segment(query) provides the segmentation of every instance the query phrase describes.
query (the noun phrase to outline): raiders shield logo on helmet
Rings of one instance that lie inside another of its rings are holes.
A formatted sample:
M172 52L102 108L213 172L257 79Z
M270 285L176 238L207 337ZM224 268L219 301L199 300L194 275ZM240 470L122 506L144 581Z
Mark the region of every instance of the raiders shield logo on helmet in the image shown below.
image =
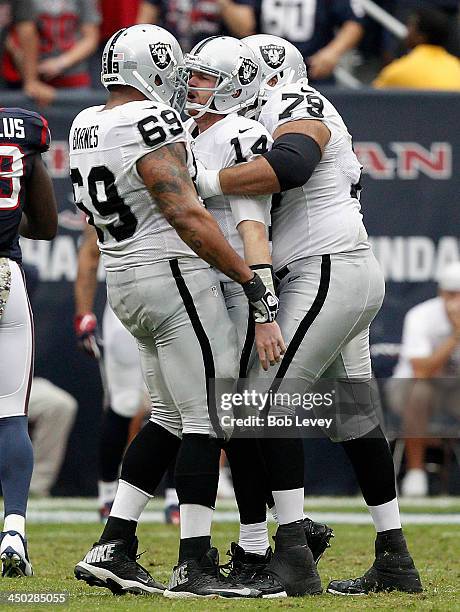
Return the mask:
M154 44L149 45L151 55L153 60L155 64L158 68L163 70L170 64L171 60L171 56L170 49L169 45L162 43L158 43Z
M255 78L259 69L258 65L255 62L248 58L244 58L239 69L238 76L239 80L242 85L247 85L252 82Z
M281 66L285 58L285 50L284 46L271 44L269 45L261 46L260 49L263 58L267 65L274 69L275 69Z

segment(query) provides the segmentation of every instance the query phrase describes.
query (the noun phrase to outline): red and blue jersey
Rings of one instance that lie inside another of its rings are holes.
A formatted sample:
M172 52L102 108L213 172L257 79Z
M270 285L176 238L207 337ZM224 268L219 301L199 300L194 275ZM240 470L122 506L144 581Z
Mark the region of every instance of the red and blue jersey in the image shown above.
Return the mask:
M19 226L23 211L27 210L28 201L27 196L27 184L33 170L34 159L36 154L40 154L48 150L50 143L50 134L47 121L38 113L19 108L0 108L0 257L7 257L16 261L21 262L21 252L19 244Z

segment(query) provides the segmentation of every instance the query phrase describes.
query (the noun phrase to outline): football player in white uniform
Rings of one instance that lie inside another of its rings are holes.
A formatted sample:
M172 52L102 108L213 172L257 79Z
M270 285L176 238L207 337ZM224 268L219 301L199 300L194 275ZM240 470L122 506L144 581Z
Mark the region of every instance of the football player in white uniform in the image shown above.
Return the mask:
M375 564L361 577L354 580L336 580L329 583L328 592L345 595L364 594L371 591L398 590L417 593L422 590L420 578L409 553L401 527L392 457L372 402L369 326L380 308L384 293L383 276L370 248L360 211L359 197L361 168L352 148L352 140L340 115L325 97L309 86L303 58L293 45L277 37L257 34L244 40L259 57L266 83L260 101L263 106L259 119L275 139L272 150L252 162L218 172L212 170L201 173L198 183L200 193L204 198L221 194L252 195L281 192L272 205L273 266L279 282L280 313L278 319L288 347L280 367L269 373L271 392L296 390L306 392L321 376L339 384L333 424L328 433L333 440L341 442L352 463L377 531ZM294 524L301 519L303 500L303 475L300 470L291 480L291 485L273 493L280 522ZM282 475L288 468L290 457L287 452L276 459L276 444L264 439L264 450L273 480L283 484ZM352 399L345 414L342 401L348 388ZM285 413L286 407L276 405L270 409ZM283 581L282 568L274 574Z
M176 39L164 29L150 25L139 25L117 31L107 43L102 58L102 83L110 90L106 105L85 109L74 119L69 136L71 173L77 203L95 227L106 272L109 304L138 342L144 378L152 400L152 418L129 446L122 464L121 477L112 510L100 540L74 569L77 577L93 585L107 587L115 592L162 593L164 589L136 562L137 540L135 533L139 517L176 452L176 484L181 505L181 535L178 561L183 572L174 572L170 589L178 588L178 596L251 595L250 589L224 583L219 576L217 550L210 547L210 531L217 487L220 448L215 437L226 437L218 417L211 379L233 379L237 370L235 329L228 316L216 276L209 263L241 284L260 324L273 321L277 311L277 299L227 242L214 219L199 202L190 175L194 165L179 114L187 93L182 53ZM260 335L259 341L267 350L280 342L278 329ZM179 588L187 574L187 593Z
M185 111L191 118L186 125L194 138L192 147L197 163L209 168L220 169L253 159L268 150L272 141L270 135L260 123L236 114L257 99L261 83L258 62L252 50L234 37L222 36L207 38L196 45L184 59L189 72L188 93ZM265 499L266 491L262 477L264 465L253 440L238 437L235 430L232 437L224 447L231 466L234 487L240 514L240 527L239 546L232 545L238 556L245 552L249 558L264 561L269 548ZM257 269L266 283L274 292L268 235L270 222L269 196L251 197L230 197L222 195L205 200L204 204L217 220L224 236L252 269ZM239 379L246 379L254 340L254 323L242 287L220 272L219 279L229 315L236 327L238 341Z
M133 417L139 412L147 409L147 391L142 375L139 353L135 339L123 325L107 302L105 306L102 323L102 347L97 337L98 332L97 318L93 311L97 284L97 274L100 258L100 251L97 244L97 235L93 226L86 223L79 246L77 277L75 283L75 314L74 325L79 347L91 357L100 361L101 376L104 388L104 407L99 438L98 471L99 511L101 520L106 520L109 516L118 485L119 468L128 440L129 432ZM165 514L167 522L172 513L172 507L178 505L177 495L174 488L172 469L167 472L167 501L165 498Z
M260 123L237 114L240 110L257 101L260 85L257 62L253 52L240 41L228 36L205 38L184 59L189 70L188 95L185 112L192 117L186 125L194 137L193 150L197 162L207 168L218 169L249 161L268 151L272 142L271 136ZM231 439L224 447L231 466L234 486L240 513L240 535L238 544L232 543L231 577L239 579L263 571L271 557L266 520L266 503L268 484L264 477L265 467L257 441L242 436L235 430ZM224 235L250 266L259 272L267 285L273 286L270 250L268 239L270 220L270 196L232 197L221 195L204 200L206 207L216 218ZM220 274L221 287L229 314L237 329L240 365L239 378L246 379L254 338L254 326L243 291L239 285L224 275ZM327 527L305 519L308 544L315 549L315 560L323 553L333 532ZM271 589L270 594L279 596L285 590Z
M271 145L272 140L266 129L259 122L239 116L238 112L257 99L260 86L260 68L252 50L236 39L228 36L208 38L198 43L184 59L189 72L188 93L185 111L191 118L186 125L194 139L192 147L196 160L207 168L219 169L250 160L267 151ZM269 195L249 198L219 196L205 200L205 206L217 220L224 235L231 245L274 291L268 233L270 222ZM248 303L240 286L220 272L219 278L229 314L237 329L239 353L246 347L240 367L240 377L245 377L254 335L253 317L249 317Z

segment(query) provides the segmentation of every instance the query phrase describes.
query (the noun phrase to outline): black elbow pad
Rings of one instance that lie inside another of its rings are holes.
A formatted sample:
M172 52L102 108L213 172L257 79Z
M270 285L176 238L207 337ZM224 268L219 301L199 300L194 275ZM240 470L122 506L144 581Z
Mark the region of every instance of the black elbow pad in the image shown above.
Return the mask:
M294 188L302 186L306 183L311 176L315 168L321 159L322 154L319 144L312 138L304 134L296 133L286 133L276 139L271 150L263 155L273 169L280 184L281 192Z

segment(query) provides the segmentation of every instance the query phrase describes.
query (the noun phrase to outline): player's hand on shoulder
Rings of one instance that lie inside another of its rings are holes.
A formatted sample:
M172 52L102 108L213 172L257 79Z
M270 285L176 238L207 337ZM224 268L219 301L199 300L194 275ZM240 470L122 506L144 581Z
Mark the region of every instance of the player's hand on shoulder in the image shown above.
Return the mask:
M98 359L100 358L101 354L97 339L97 319L94 313L89 312L82 315L76 315L74 319L74 328L77 339L78 348L83 351L93 358Z
M286 347L279 326L275 321L270 323L262 324L256 324L255 329L255 338L256 346L261 364L264 370L268 370L269 365L275 365L280 362L282 355L286 352Z

